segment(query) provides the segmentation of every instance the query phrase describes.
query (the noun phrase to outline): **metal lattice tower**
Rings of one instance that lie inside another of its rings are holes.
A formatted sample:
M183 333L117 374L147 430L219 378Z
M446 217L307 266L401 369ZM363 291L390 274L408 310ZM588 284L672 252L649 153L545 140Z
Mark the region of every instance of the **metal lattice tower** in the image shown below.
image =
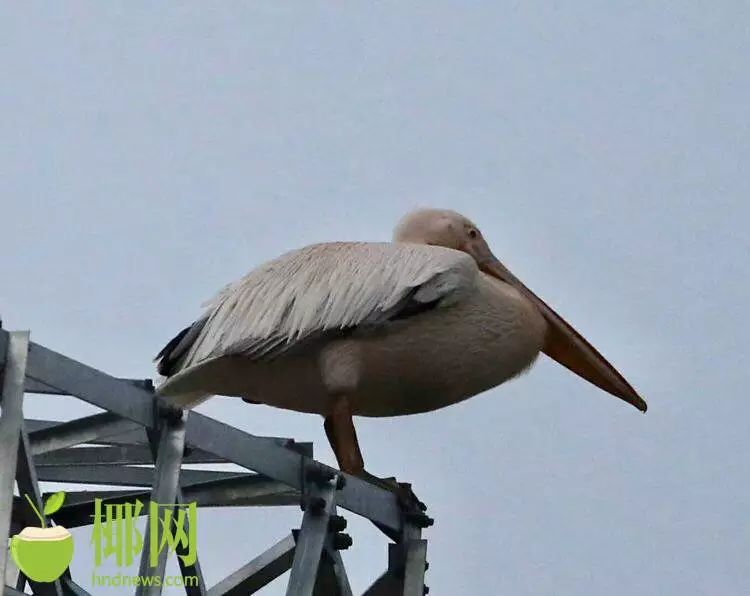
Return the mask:
M154 395L151 380L118 379L30 341L28 332L0 330L0 373L2 377L0 428L0 538L7 539L27 525L37 525L27 500L13 494L16 482L19 494L30 496L39 512L44 508L38 481L119 486L152 486L151 490L125 489L68 492L65 505L51 516L55 523L70 528L91 524L95 498L106 504L126 503L138 499L162 504L196 502L199 507L300 505L303 511L301 526L211 588L205 586L199 562L187 567L178 555L182 577L198 577L198 586L184 586L188 596L250 595L289 570L288 596L348 596L352 593L339 551L351 545L351 538L342 532L347 523L338 513L340 508L367 518L388 537L388 569L365 591L366 596L397 595L421 596L425 591L426 545L420 530L433 522L424 512L404 512L392 492L319 463L312 458L312 444L286 439L255 436L198 413L165 408ZM66 422L24 419L23 402L25 392L74 396L106 411ZM35 595L88 595L67 572L54 583L33 583L9 563L8 548L0 548L0 573L4 595L21 594L28 583ZM160 550L157 568L148 568L148 543L144 541L140 575L164 575L168 550ZM247 472L181 469L183 463L219 464L236 463ZM160 595L161 586L136 587L136 595Z

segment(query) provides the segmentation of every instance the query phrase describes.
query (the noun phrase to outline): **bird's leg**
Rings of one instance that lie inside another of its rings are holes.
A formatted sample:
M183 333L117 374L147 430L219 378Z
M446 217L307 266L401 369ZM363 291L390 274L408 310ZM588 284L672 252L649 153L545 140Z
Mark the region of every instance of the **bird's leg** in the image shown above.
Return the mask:
M364 463L359 446L354 425L350 403L347 397L341 396L335 400L332 412L324 419L324 427L327 437L336 457L340 470L353 475L361 475L364 471Z
M416 509L424 510L425 506L416 496L413 492L410 484L397 482L395 478L381 478L373 475L366 471L356 435L351 408L348 398L343 396L336 399L331 413L325 417L324 426L327 437L336 457L340 469L345 472L359 477L396 494L402 507L409 510Z

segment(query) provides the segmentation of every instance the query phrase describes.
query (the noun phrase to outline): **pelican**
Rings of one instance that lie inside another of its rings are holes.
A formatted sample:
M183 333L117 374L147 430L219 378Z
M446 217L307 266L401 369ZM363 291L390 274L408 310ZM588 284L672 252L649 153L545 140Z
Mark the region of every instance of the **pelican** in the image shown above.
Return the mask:
M475 223L452 210L424 209L407 214L396 226L392 243L338 242L317 244L291 251L255 269L226 287L209 303L203 315L169 341L156 357L158 372L166 378L157 392L178 407L191 407L214 395L237 396L248 402L322 415L327 436L341 470L352 474L370 476L365 470L352 417L398 416L435 410L467 399L503 383L527 370L542 352L592 384L645 412L646 403L624 377L581 335L496 259Z

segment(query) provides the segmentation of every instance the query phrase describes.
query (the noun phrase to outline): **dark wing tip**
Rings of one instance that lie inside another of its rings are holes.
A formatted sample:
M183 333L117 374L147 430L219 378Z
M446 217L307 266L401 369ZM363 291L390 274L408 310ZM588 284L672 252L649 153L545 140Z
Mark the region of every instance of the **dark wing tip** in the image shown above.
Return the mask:
M182 330L163 347L154 359L157 364L157 370L160 375L169 376L174 373L174 367L176 363L177 359L175 355L177 347L187 334L192 327L187 327Z
M179 363L182 358L188 351L206 323L205 318L195 322L182 330L163 347L154 359L157 364L157 372L161 375L167 377L177 373Z

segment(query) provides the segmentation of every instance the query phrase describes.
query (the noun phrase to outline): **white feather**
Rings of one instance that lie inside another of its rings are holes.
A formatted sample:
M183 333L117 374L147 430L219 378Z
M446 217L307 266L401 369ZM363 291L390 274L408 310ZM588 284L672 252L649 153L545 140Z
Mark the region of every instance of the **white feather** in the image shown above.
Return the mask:
M291 345L317 333L359 325L383 323L404 298L417 287L414 299L423 302L431 302L439 299L452 304L474 288L478 271L474 260L463 252L435 246L392 243L324 243L310 246L290 252L257 268L238 281L225 287L208 305L205 325L178 366L182 371L207 359L228 354L242 353L260 355L275 347Z

